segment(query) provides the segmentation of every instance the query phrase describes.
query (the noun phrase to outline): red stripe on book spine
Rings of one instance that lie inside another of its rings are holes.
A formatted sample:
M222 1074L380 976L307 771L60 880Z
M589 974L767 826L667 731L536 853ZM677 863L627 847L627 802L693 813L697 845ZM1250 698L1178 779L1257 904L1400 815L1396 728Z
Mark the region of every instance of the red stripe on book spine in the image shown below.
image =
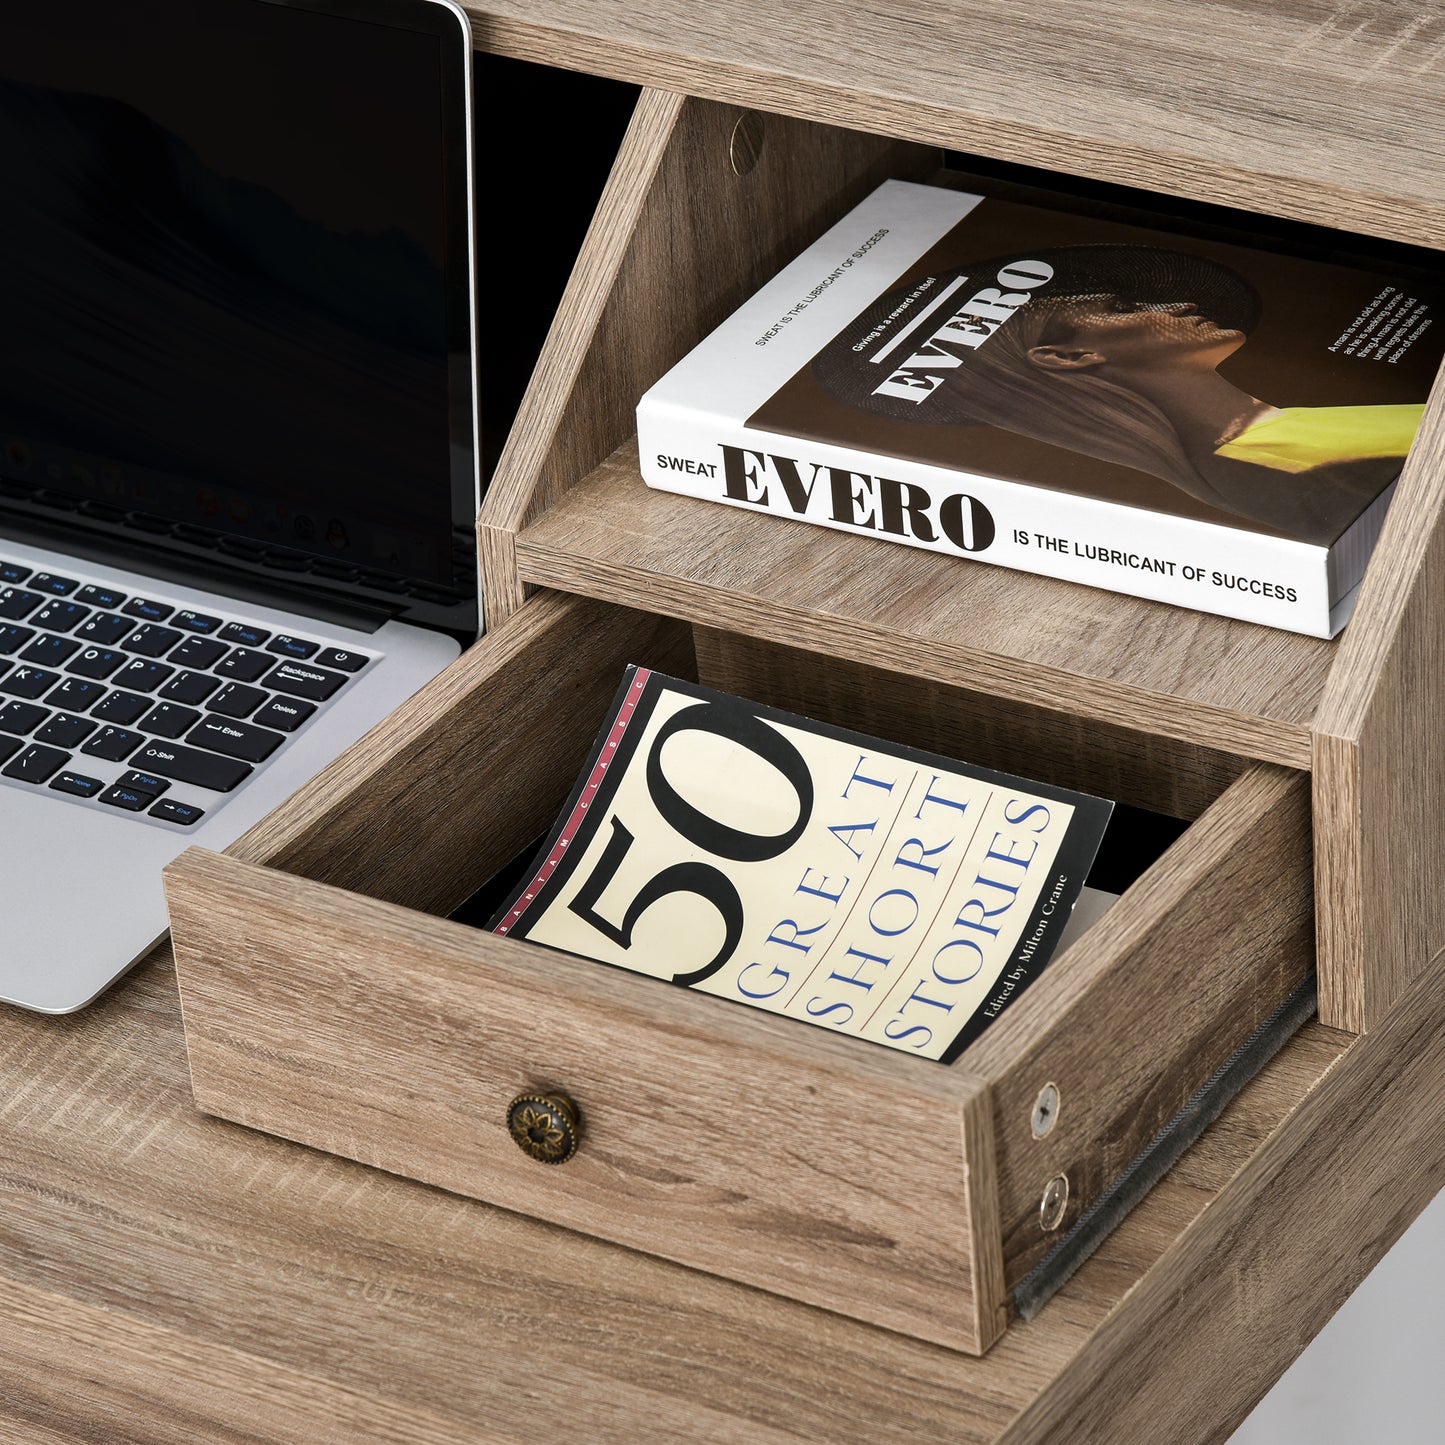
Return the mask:
M623 736L632 719L636 706L651 674L649 669L638 668L622 704L573 810L537 872L507 916L495 927L494 932L505 935L510 932L531 906L541 888L551 876L581 827Z

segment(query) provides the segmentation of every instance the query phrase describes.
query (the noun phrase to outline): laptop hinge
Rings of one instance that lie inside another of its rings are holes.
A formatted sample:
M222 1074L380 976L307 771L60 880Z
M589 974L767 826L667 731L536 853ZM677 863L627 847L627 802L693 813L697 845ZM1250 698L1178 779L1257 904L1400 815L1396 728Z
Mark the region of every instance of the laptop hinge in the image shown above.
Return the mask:
M395 615L383 606L371 606L318 588L316 579L308 579L308 585L297 585L279 577L257 577L206 557L131 541L112 532L98 537L70 525L0 507L0 528L17 541L58 550L93 562L138 572L170 585L188 585L272 609L294 612L315 620L372 634Z

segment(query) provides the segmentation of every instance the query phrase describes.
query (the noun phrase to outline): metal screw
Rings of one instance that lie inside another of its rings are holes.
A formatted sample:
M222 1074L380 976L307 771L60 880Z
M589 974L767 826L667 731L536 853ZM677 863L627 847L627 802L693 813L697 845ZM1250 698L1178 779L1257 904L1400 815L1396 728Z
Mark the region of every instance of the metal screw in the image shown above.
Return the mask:
M1060 1105L1060 1096L1057 1086L1050 1081L1040 1090L1034 1105L1031 1117L1032 1134L1035 1139L1042 1139L1050 1133L1056 1124Z
M1043 1231L1052 1232L1060 1226L1066 1212L1069 1195L1069 1183L1066 1175L1059 1175L1049 1181L1044 1190L1040 1207L1040 1224Z

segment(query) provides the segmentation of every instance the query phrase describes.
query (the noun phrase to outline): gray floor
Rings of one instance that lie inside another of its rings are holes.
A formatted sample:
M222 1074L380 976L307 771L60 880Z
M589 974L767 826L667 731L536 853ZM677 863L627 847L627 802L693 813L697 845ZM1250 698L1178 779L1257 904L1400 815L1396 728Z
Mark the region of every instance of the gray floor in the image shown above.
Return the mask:
M1236 1432L1229 1445L1415 1445L1441 1445L1445 1440L1445 1229L1445 1195L1439 1195Z

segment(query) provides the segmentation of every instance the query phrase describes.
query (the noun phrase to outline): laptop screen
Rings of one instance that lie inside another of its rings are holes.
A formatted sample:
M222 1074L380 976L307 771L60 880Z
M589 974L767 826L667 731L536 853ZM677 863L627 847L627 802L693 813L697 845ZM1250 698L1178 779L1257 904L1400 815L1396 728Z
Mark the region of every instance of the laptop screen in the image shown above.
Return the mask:
M469 46L455 12L420 0L324 0L300 5L264 0L70 0L5 8L0 40L0 507L63 513L67 529L105 530L177 553L213 552L239 568L463 630L475 612L476 439L472 371L465 65Z

